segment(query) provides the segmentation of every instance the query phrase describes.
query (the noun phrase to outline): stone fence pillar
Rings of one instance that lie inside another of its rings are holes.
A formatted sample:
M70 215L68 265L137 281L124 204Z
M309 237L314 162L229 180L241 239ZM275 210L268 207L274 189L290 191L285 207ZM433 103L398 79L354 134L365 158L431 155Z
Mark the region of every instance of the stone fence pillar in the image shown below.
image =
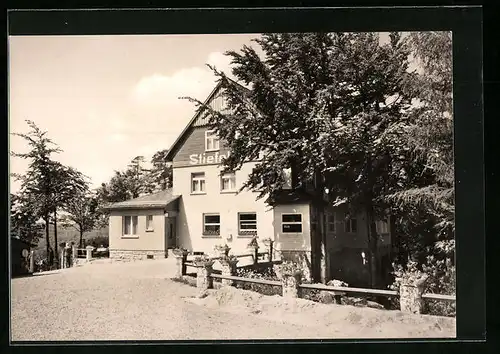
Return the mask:
M92 252L94 249L94 247L89 245L89 246L86 247L86 260L89 261L92 259Z
M196 285L200 292L203 292L209 289L213 288L213 278L210 276L213 270L213 261L207 261L200 264L199 262L197 265L197 274Z
M402 283L400 286L400 308L402 312L418 314L422 313L423 305L423 300L422 296L425 289L426 277L423 277L412 283Z
M258 247L254 247L253 250L253 264L255 264L259 263L259 249Z
M76 245L72 245L72 260L71 265L73 266L77 263L78 249Z
M235 276L236 274L238 259L234 258L233 258L224 257L220 259L221 269L222 267L222 272L221 272L223 276ZM223 278L221 282L223 286L231 286L235 283L234 282L233 280L224 279Z
M29 271L30 273L34 273L35 269L34 251L35 250L32 250L30 251L29 266Z
M61 270L62 269L66 268L65 265L65 251L66 251L64 247L62 248L61 249L60 257L59 262Z
M179 249L175 249L173 252L174 256L176 260L176 278L182 278L182 276L186 275L187 271L187 265L186 267L187 257L188 253L187 250Z
M187 257L183 255L174 255L174 256L176 260L176 278L180 278L186 274L187 267L186 266L186 259Z
M288 272L284 271L281 275L282 287L282 294L284 298L301 298L301 290L300 288L302 276L302 272L298 271L292 272Z
M267 248L268 253L267 257L269 262L272 262L273 260L273 247L274 241L270 239L267 239L263 241L263 242Z
M255 235L247 246L248 248L248 249L252 250L253 256L253 264L256 265L258 264L258 251L259 247L258 243L257 238Z

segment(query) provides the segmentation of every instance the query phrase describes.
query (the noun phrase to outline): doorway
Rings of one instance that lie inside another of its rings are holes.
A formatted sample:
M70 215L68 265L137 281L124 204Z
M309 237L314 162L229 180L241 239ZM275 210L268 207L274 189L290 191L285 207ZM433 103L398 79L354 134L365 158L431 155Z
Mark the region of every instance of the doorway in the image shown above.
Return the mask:
M176 228L175 217L167 217L165 221L165 243L166 249L173 249L177 247L176 236Z

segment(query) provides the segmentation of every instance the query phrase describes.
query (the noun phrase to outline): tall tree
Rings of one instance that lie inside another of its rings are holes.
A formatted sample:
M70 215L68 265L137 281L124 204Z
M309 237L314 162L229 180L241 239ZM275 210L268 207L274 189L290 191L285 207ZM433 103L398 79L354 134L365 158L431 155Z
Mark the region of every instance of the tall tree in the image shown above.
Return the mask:
M101 203L111 203L123 201L132 198L132 193L129 191L126 180L126 176L121 171L115 171L114 176L106 183L102 183L100 187L97 190L97 194Z
M68 202L64 208L64 211L68 214L63 217L63 223L65 227L72 227L78 231L79 235L79 247L83 247L83 237L85 233L93 230L96 226L99 220L98 203L97 196L91 194L87 191L84 191L77 194Z
M27 134L15 133L13 135L21 137L26 140L31 150L26 153L18 153L12 152L13 156L31 160L28 169L24 175L14 174L14 177L21 181L21 194L32 203L32 210L36 210L38 216L44 220L46 238L47 256L50 252L50 245L49 232L50 224L54 224L54 249L56 252L55 262L58 267L57 246L57 214L58 210L66 204L72 197L76 193L86 187L86 182L83 175L74 169L66 166L52 159L51 155L62 151L52 140L47 137L47 132L38 128L34 122L27 120L27 123L31 130Z
M389 196L389 199L406 208L417 207L428 212L428 217L433 219L436 226L438 235L444 241L441 245L450 252L454 250L453 236L454 226L454 170L453 137L452 84L452 41L450 32L416 32L409 35L409 42L413 50L414 59L422 71L415 82L420 106L418 117L413 124L407 127L404 134L405 144L412 150L415 160L425 164L426 169L434 176L433 180L423 186L404 189Z
M55 262L57 267L59 266L58 239L58 222L59 220L58 211L68 206L75 197L85 192L88 188L88 181L84 175L72 167L66 166L54 161L52 164L53 166L50 170L50 176L54 187L53 190L52 201L51 203L53 207L52 213L52 223L54 227L54 242L56 253Z
M149 193L154 189L149 180L149 170L144 168L145 158L142 156L136 156L123 171L115 171L114 175L107 183L103 183L96 189L97 209L98 219L96 223L97 227L105 227L108 222L108 213L105 208L108 204L118 202L124 201L129 199L136 198L145 193Z
M149 179L150 171L144 167L145 159L143 156L138 156L132 159L127 168L122 171L115 171L114 175L109 182L101 184L97 191L98 198L101 204L104 203L111 203L123 201L133 198L136 198L145 193L149 193L153 188Z
M53 201L54 185L51 170L53 167L51 155L55 153L59 153L61 150L52 140L47 137L47 132L39 129L33 121L25 120L31 130L27 133L11 133L15 136L18 136L24 139L28 144L30 151L26 153L21 153L11 152L12 156L30 160L27 172L23 175L13 174L14 177L21 182L21 194L28 196L38 214L43 220L45 224L46 250L48 256L50 248L49 230L50 216L53 210Z
M109 214L106 209L107 206L112 203L124 201L132 198L132 193L128 189L125 174L116 170L114 175L109 182L100 184L102 185L95 190L97 205L97 215L96 226L99 228L107 227Z
M126 178L125 182L128 189L132 195L132 198L137 198L142 194L148 192L147 179L147 173L150 171L144 167L145 160L144 156L136 156L130 163L124 173Z
M152 167L149 172L149 178L148 182L150 183L152 191L160 191L165 190L172 187L172 166L168 163L166 158L168 151L167 149L156 152L152 157L151 161Z
M281 190L286 181L283 171L292 167L292 181L295 189L303 189L313 181L316 197L313 201L318 217L323 213L324 201L336 205L346 203L353 212L362 211L367 215L368 236L370 252L370 263L373 285L377 284L377 234L375 224L376 215L384 213L387 205L381 197L402 180L395 167L406 162L405 158L399 158L400 148L392 149L395 142L386 138L397 123L411 121L411 102L414 95L412 83L415 75L408 71L408 48L397 33L391 34L389 43L381 45L376 34L315 33L311 34L266 34L256 40L265 54L262 59L252 47L244 46L240 52L228 52L234 66L232 74L250 90L236 84L223 73L213 69L220 79L231 113L213 111L195 99L201 110L208 110L211 114L211 123L233 153L224 162L226 170L238 170L245 162L260 159L242 188L261 189L260 197L266 196L269 202ZM324 263L324 231L314 240L315 254L322 253ZM325 189L336 192L325 194Z
M342 85L330 88L319 95L327 98L314 114L322 118L324 137L316 142L323 158L324 178L329 189L335 191L335 205L346 202L354 212L361 211L365 216L368 239L369 267L373 286L379 286L378 253L378 238L376 221L384 215L389 206L383 197L409 180L401 173L409 164L409 151L401 142L400 136L402 128L411 124L414 118L412 103L415 93L411 88L416 76L408 70L409 48L398 33L391 33L389 44L380 45L377 34L362 34L352 35L342 38L337 42L343 49L340 53L340 61L335 64L343 72L351 72L347 79L347 89L342 93ZM335 94L343 101L332 111L331 104L335 102ZM337 84L343 83L346 78L345 73L342 81Z
M36 204L28 198L31 196L10 194L10 230L12 235L17 234L19 238L30 243L34 244L38 243L39 238L43 237L43 226L38 222L39 218L37 217L38 213L35 208Z

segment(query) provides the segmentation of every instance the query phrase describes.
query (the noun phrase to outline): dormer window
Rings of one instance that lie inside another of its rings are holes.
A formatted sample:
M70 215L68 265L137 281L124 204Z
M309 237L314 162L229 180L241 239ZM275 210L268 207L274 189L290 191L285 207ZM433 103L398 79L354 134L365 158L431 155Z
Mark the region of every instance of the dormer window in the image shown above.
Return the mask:
M205 151L209 152L210 151L218 151L219 149L219 139L216 134L214 130L209 130L205 132Z

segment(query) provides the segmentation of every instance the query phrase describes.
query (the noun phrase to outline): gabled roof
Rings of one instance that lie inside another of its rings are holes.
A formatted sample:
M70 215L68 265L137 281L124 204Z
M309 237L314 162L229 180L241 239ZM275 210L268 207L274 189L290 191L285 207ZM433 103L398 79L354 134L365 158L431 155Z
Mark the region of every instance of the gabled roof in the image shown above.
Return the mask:
M182 144L183 144L187 137L189 132L195 123L202 113L202 110L197 109L196 112L189 122L174 142L168 151L166 158L170 163ZM207 98L203 104L208 105L217 95L222 86L222 81L219 81ZM249 90L243 86L235 81L227 77L228 80L246 90Z
M133 209L148 209L163 208L167 207L170 203L178 199L180 196L172 194L172 189L169 189L155 193L146 195L136 198L125 201L114 203L105 208L108 210Z
M196 110L196 112L189 122L174 142L168 151L166 158L167 161L172 161L175 155L179 149L181 145L185 140L187 136L187 134L201 114L201 110ZM222 85L220 81L218 83L209 95L207 99L204 101L204 105L206 105L215 97Z

